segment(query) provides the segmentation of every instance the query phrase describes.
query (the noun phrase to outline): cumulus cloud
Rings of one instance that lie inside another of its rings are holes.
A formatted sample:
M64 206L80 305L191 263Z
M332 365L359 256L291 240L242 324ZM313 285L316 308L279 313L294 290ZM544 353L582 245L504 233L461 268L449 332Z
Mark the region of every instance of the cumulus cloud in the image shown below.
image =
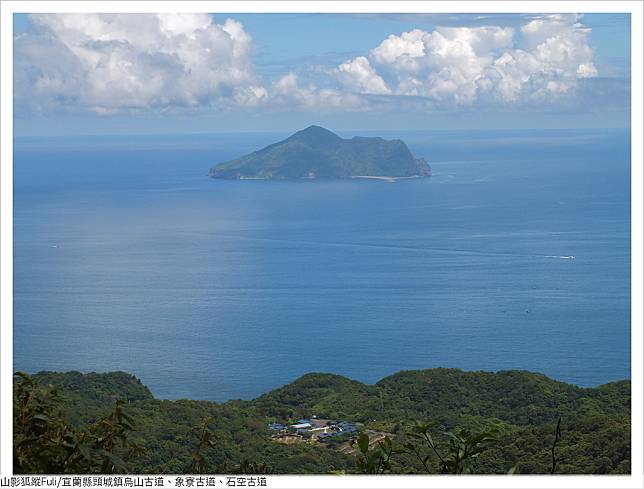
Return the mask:
M387 86L383 79L377 74L375 70L370 64L367 58L361 56L339 65L335 72L337 77L345 87L352 91L369 94L388 94L392 92Z
M364 98L349 92L328 88L320 88L313 84L305 85L301 85L296 74L291 71L274 83L270 90L270 97L273 104L282 107L299 107L314 110L362 110L367 108L366 102Z
M35 14L30 16L33 29L16 37L14 47L14 88L16 107L32 110L87 110L105 114L126 110L162 110L193 107L296 108L307 110L364 110L387 106L408 107L410 99L418 110L479 106L489 104L517 107L558 105L573 98L581 84L588 93L588 80L598 76L589 42L589 30L578 15L561 14L526 17L522 25L515 27L501 25L443 26L430 31L418 29L390 35L368 53L345 61L337 66L312 72L297 68L269 79L258 75L252 61L253 40L242 24L232 19L217 21L207 14Z
M593 53L588 43L589 29L581 24L579 15L556 14L535 17L519 28L492 26L464 27L438 27L430 32L417 29L397 35L391 35L371 51L368 59L361 57L343 63L338 69L359 63L365 66L362 77L366 80L378 80L394 94L427 98L439 106L468 106L489 102L511 104L530 102L549 103L574 93L579 79L596 77L598 73L593 63ZM354 82L352 87L362 93L371 93L365 85Z
M202 106L225 102L254 106L266 97L266 91L259 84L251 62L252 39L241 24L231 19L219 24L206 14L36 14L29 16L35 31L18 36L15 41L15 67L14 71L17 104L26 103L41 109L72 107L104 113L125 108L137 109Z

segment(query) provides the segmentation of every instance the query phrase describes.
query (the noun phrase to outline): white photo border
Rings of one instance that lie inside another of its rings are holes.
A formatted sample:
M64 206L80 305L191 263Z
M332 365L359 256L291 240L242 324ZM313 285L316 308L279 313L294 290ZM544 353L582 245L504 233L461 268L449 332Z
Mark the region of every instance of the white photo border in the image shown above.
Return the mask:
M631 309L631 358L632 422L631 475L558 476L385 476L375 477L353 476L268 476L268 488L324 488L331 485L336 488L434 487L457 488L467 487L486 488L540 488L544 487L589 488L644 488L643 405L644 386L643 339L643 255L644 245L642 120L643 102L643 3L639 1L602 1L598 0L566 1L344 1L151 1L29 1L3 0L0 4L0 74L1 78L0 111L0 342L0 468L2 476L12 475L13 299L13 13L52 13L111 12L136 13L181 12L240 13L541 13L575 12L586 13L631 13Z

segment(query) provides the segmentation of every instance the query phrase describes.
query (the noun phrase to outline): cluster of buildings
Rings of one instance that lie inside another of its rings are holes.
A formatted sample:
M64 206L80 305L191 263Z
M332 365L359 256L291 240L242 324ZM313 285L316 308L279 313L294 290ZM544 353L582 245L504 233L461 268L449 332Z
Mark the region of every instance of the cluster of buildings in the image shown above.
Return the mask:
M275 432L273 437L279 441L284 441L285 439L292 438L303 440L308 439L322 441L328 441L334 437L347 434L353 434L358 432L358 428L356 424L348 421L334 421L326 419L319 419L314 417L310 419L301 419L292 424L288 425L279 423L272 423L268 425L269 430Z

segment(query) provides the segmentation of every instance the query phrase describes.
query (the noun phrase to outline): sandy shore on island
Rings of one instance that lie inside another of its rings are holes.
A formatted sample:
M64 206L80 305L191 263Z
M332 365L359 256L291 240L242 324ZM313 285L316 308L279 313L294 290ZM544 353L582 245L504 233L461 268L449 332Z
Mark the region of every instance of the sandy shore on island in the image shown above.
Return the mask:
M383 176L362 175L358 176L352 176L349 178L360 179L373 179L385 181L393 183L398 180L400 180L422 178L422 176L418 175L403 177Z

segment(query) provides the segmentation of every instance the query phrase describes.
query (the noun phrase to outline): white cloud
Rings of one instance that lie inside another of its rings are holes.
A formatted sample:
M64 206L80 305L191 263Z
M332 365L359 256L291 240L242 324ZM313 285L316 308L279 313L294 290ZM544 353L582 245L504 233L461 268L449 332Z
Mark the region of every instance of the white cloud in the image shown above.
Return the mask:
M425 97L439 106L469 106L480 103L494 103L514 104L528 102L556 102L558 98L573 94L578 79L594 77L599 74L593 63L593 54L588 42L589 29L581 24L579 15L557 14L536 17L528 21L518 32L510 27L485 26L475 27L438 27L430 33L417 29L397 35L390 35L368 55L373 65L363 56L340 65L339 69L359 63L369 67L368 77L365 71L364 79L379 79L393 94L411 96ZM351 87L363 93L374 93L354 82Z
M383 79L379 76L369 62L367 58L361 56L341 64L337 68L334 73L338 80L347 88L352 91L368 94L390 94L391 90L387 86Z
M218 23L208 14L36 14L29 16L34 29L15 38L14 83L16 107L40 110L89 110L103 115L125 110L166 110L170 108L210 107L277 108L315 110L366 110L379 106L407 106L405 100L413 100L417 109L465 107L490 104L512 106L559 104L572 99L581 81L598 76L588 39L590 30L582 24L580 15L566 14L534 16L517 28L499 26L439 27L429 32L419 29L390 35L371 51L330 68L307 72L303 69L288 72L271 81L257 75L252 61L253 40L242 24L232 19Z
M264 87L252 85L250 86L242 87L235 89L233 98L238 105L246 107L255 107L267 101L268 97L268 92Z
M219 25L207 14L38 14L29 16L36 32L17 37L15 41L16 100L43 109L66 107L94 110L99 113L107 113L125 108L138 109L199 106L226 103L255 104L266 96L257 82L250 57L253 40L241 24L230 19Z
M537 16L522 26L521 31L522 37L521 42L524 49L528 50L532 50L545 41L549 39L558 37L563 33L571 33L575 31L581 33L585 33L591 31L580 24L581 16L578 14L547 14L545 15Z
M412 60L415 58L422 58L425 54L424 38L428 33L417 29L403 33L399 36L391 35L376 48L371 53L374 59L380 63L397 63L406 59Z
M569 95L576 90L578 79L597 76L598 72L593 63L593 53L588 43L588 34L590 30L578 22L579 16L558 14L534 19L522 27L522 36L516 49L508 52L496 60L492 68L500 78L499 84L496 88L496 95L506 102L512 102L523 100L542 102L556 102L563 96ZM507 86L513 86L513 90L507 90Z
M358 95L348 92L327 88L320 88L312 84L305 86L300 85L297 75L293 72L289 72L274 83L269 92L269 96L273 105L281 107L299 107L312 110L361 110L367 108L366 102L364 98Z
M594 77L598 75L598 71L592 63L581 63L577 69L576 74L578 78L590 78Z

